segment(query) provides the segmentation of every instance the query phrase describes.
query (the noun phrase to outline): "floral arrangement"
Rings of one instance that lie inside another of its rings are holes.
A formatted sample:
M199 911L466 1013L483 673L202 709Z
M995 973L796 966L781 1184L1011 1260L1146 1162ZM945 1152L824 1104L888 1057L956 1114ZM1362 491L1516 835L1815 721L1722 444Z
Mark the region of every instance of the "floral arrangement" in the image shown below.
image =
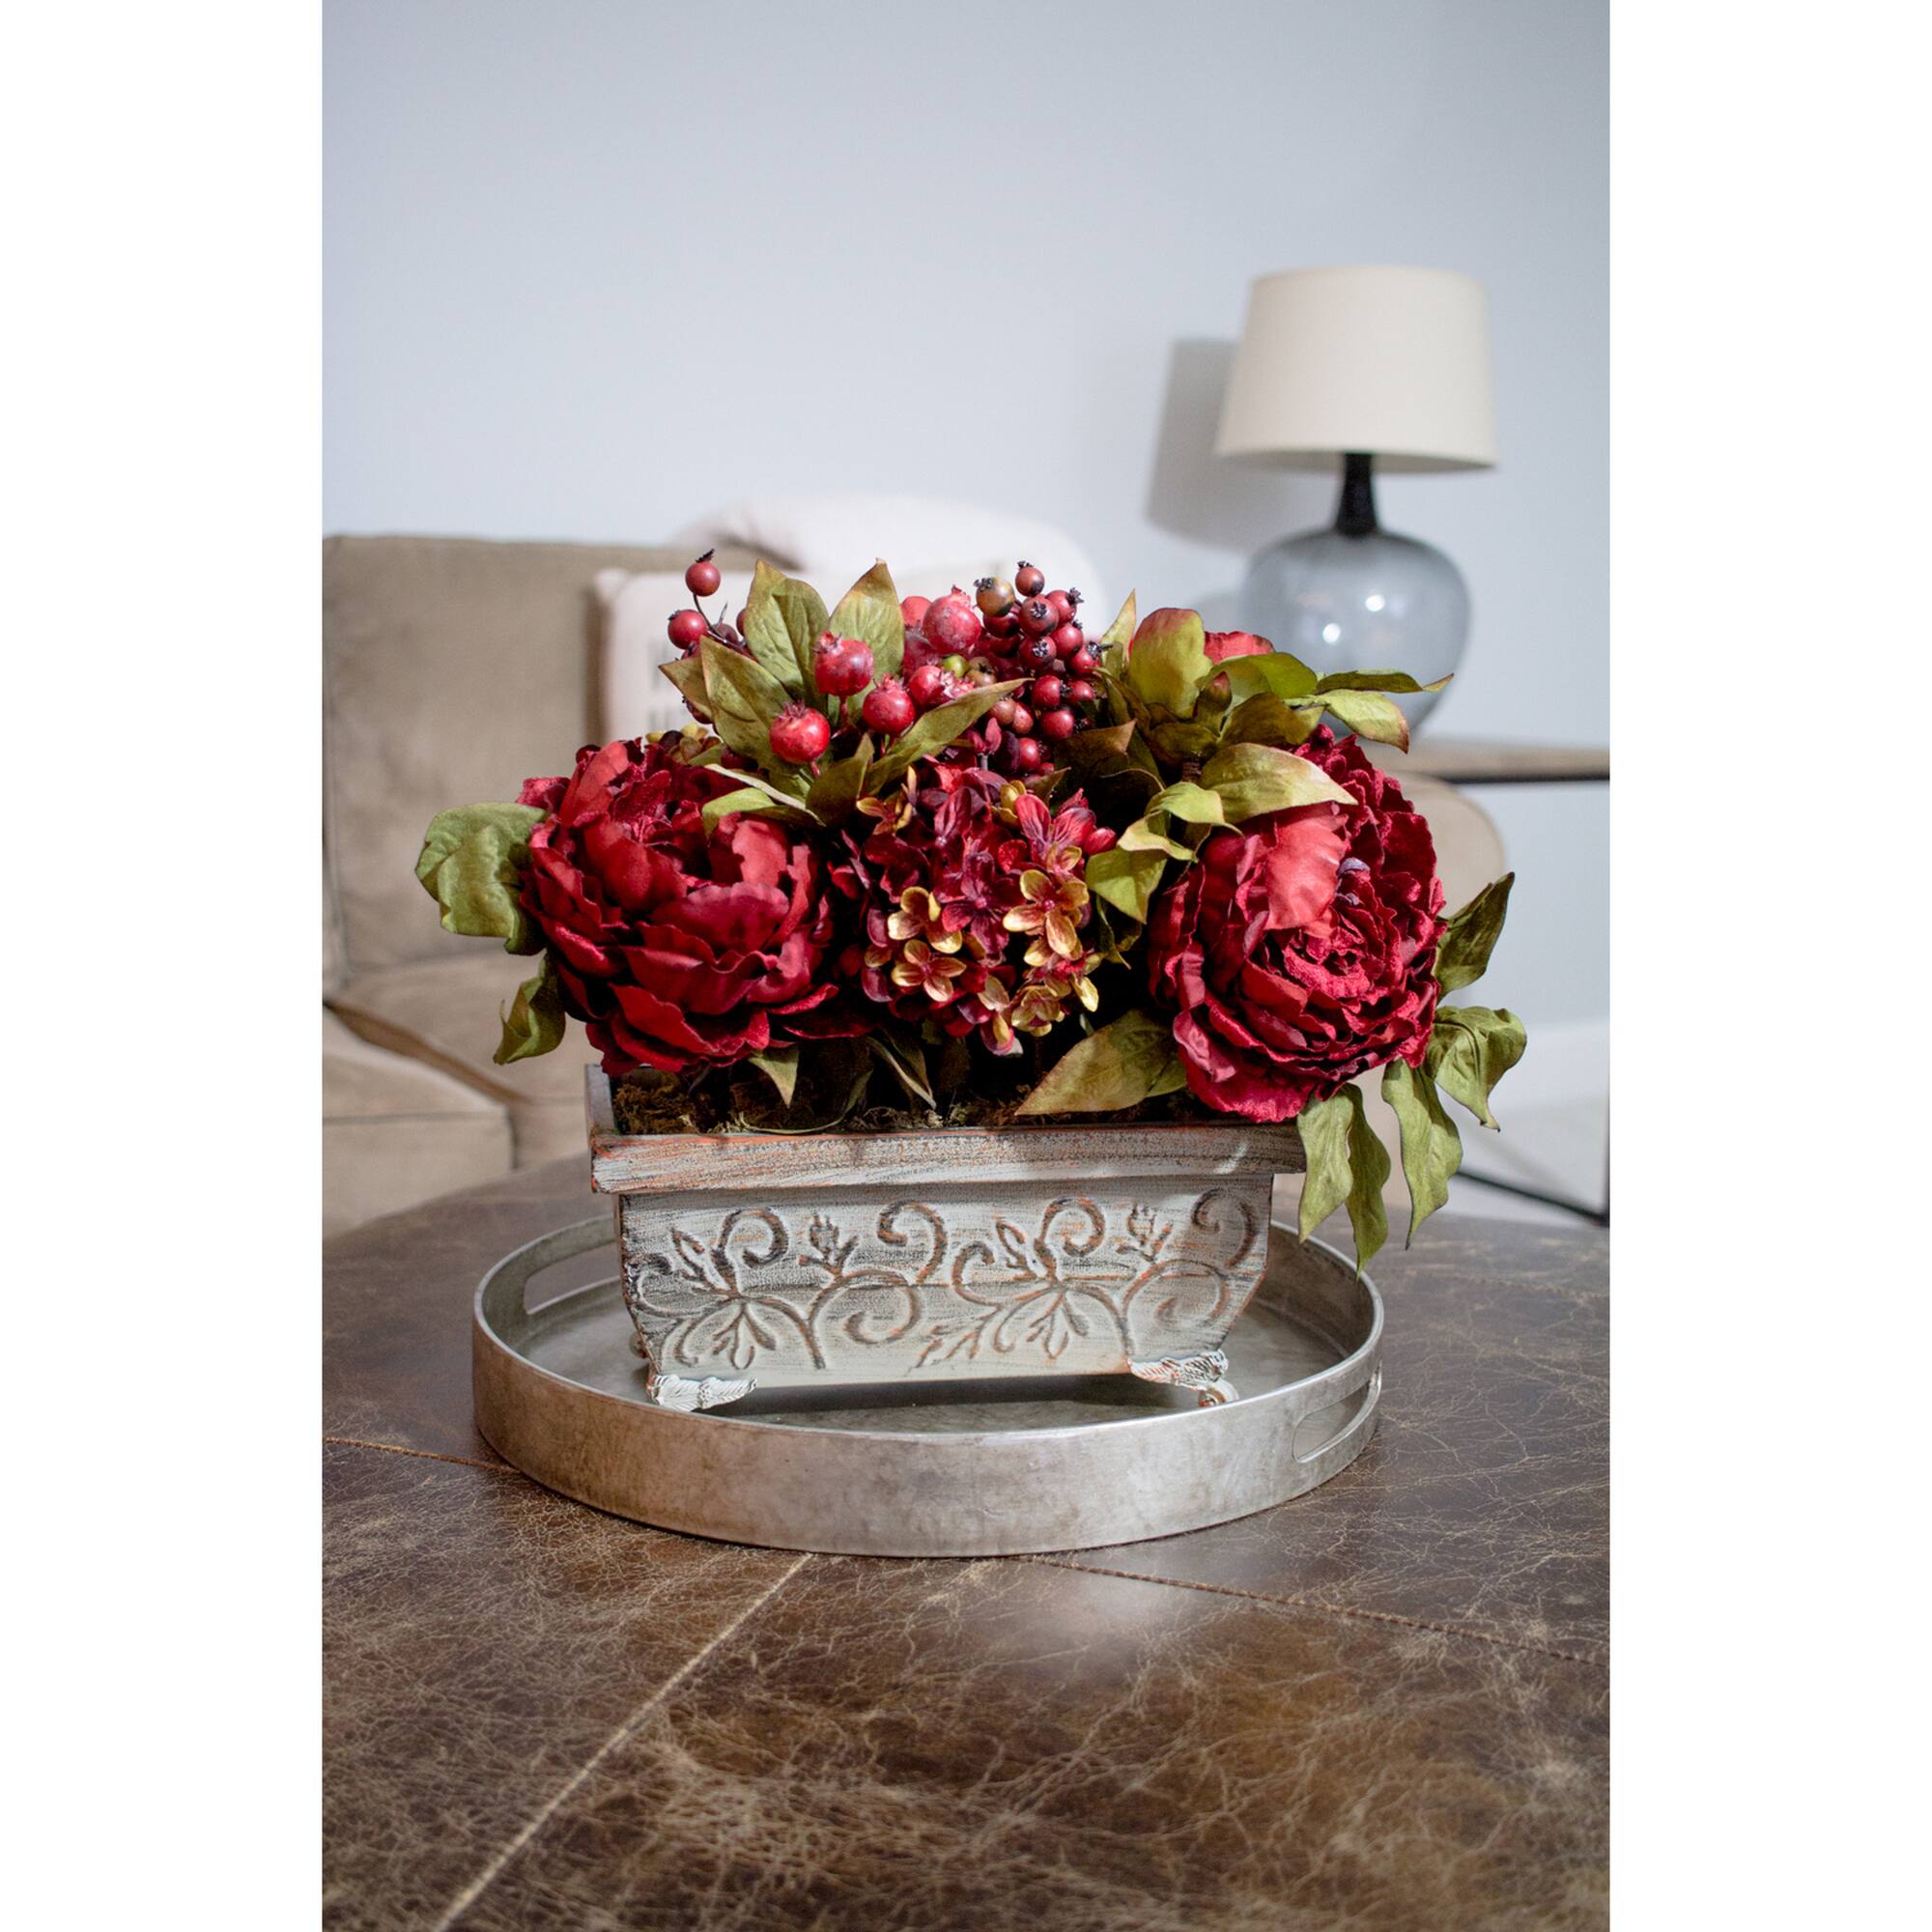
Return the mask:
M1124 608L1102 634L1089 637L1077 591L1051 589L1035 564L934 600L900 597L881 561L829 610L815 589L762 563L735 623L702 609L721 580L708 554L686 572L695 604L669 619L679 660L665 667L695 720L684 731L582 749L569 775L526 780L516 802L444 811L431 824L416 870L452 932L493 936L542 962L503 1018L499 1064L553 1050L577 1018L611 1077L714 1096L710 1119L795 1133L867 1122L875 1079L889 1080L918 1119L1233 1116L1297 1123L1307 1158L1301 1235L1346 1204L1362 1262L1386 1238L1381 1193L1390 1166L1355 1079L1377 1067L1399 1123L1413 1232L1445 1198L1462 1148L1444 1094L1492 1127L1491 1090L1524 1050L1523 1027L1509 1011L1439 1002L1483 973L1507 910L1507 876L1448 916L1428 825L1356 740L1408 743L1396 695L1429 689L1393 670L1317 676L1258 636L1208 632L1194 611Z

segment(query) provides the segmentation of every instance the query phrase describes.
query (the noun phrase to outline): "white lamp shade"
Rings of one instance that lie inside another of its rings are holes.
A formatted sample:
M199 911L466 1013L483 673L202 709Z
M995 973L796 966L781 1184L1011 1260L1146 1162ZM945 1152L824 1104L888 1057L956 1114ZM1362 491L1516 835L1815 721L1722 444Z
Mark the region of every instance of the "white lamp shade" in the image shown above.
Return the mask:
M1292 467L1325 467L1340 452L1367 452L1382 470L1435 470L1489 467L1496 462L1487 298L1479 282L1451 271L1401 267L1293 270L1258 278L1251 286L1246 322L1223 406L1216 452Z

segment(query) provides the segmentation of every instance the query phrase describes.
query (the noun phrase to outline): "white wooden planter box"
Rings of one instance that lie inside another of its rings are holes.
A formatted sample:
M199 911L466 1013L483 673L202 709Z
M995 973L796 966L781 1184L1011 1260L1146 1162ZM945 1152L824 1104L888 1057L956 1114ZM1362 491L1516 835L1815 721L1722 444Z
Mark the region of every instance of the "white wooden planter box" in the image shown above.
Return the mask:
M608 1080L594 1065L586 1077L593 1186L616 1197L623 1291L657 1402L681 1408L711 1407L764 1388L1122 1372L1199 1389L1204 1406L1230 1398L1221 1345L1260 1281L1265 1262L1273 1177L1304 1166L1296 1129L1245 1123L956 1128L879 1134L630 1136L616 1131Z

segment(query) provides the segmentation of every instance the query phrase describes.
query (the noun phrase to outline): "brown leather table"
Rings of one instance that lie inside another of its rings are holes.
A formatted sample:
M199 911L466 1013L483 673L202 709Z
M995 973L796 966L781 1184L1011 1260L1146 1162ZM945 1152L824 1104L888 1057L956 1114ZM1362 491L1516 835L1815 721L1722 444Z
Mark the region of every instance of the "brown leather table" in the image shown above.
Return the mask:
M329 1244L326 1267L326 1922L342 1927L1026 1928L1027 1932L1207 1932L1209 1927L1597 1927L1606 1922L1606 1248L1603 1233L1447 1217L1376 1265L1389 1314L1381 1425L1369 1451L1324 1489L1262 1516L1172 1539L1058 1556L954 1562L842 1558L744 1548L657 1532L554 1497L504 1464L473 1430L469 1396L469 1302L482 1270L513 1245L594 1211L582 1160L569 1160L373 1223Z

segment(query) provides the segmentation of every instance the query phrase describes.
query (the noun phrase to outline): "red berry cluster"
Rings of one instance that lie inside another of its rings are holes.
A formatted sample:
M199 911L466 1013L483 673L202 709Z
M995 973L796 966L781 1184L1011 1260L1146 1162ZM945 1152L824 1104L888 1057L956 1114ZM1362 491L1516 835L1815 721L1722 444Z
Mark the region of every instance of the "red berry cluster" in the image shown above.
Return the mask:
M715 553L708 551L688 566L683 578L694 598L695 608L678 609L668 620L668 640L689 658L707 636L741 652L749 652L739 628L724 620L722 612L717 620L710 619L696 600L715 594L721 585L721 573L713 558Z
M826 631L816 639L812 667L814 689L837 706L792 701L769 727L772 750L789 764L813 765L851 724L851 699L864 693L858 715L865 728L883 740L898 737L925 713L976 689L1024 678L1024 690L1003 696L939 756L951 763L975 763L1010 777L1027 778L1052 765L1054 748L1092 719L1098 659L1077 619L1080 592L1047 588L1042 571L1022 560L1012 581L980 579L971 597L956 585L942 598L908 597L900 603L905 631L902 675L875 683L875 655L865 641ZM741 652L749 651L739 624L708 616L697 600L716 593L722 581L710 552L689 565L684 579L696 604L668 618L668 637L687 656L708 638Z
M1099 663L1078 620L1079 591L1047 588L1043 572L1022 560L1012 580L980 579L971 597L957 586L940 599L907 598L900 607L907 626L907 691L923 711L969 689L1021 678L1031 680L1024 691L999 699L983 722L960 740L964 751L1009 776L1027 777L1050 765L1054 748L1089 721L1099 694L1094 679Z
M849 700L873 683L876 666L872 648L862 639L838 636L828 629L815 639L812 666L814 687L822 697L837 698L839 728L849 724ZM781 758L792 764L811 764L827 751L833 738L833 725L823 710L798 700L786 705L770 726L771 749ZM913 706L900 686L891 680L868 693L861 712L868 727L891 733L912 723Z

